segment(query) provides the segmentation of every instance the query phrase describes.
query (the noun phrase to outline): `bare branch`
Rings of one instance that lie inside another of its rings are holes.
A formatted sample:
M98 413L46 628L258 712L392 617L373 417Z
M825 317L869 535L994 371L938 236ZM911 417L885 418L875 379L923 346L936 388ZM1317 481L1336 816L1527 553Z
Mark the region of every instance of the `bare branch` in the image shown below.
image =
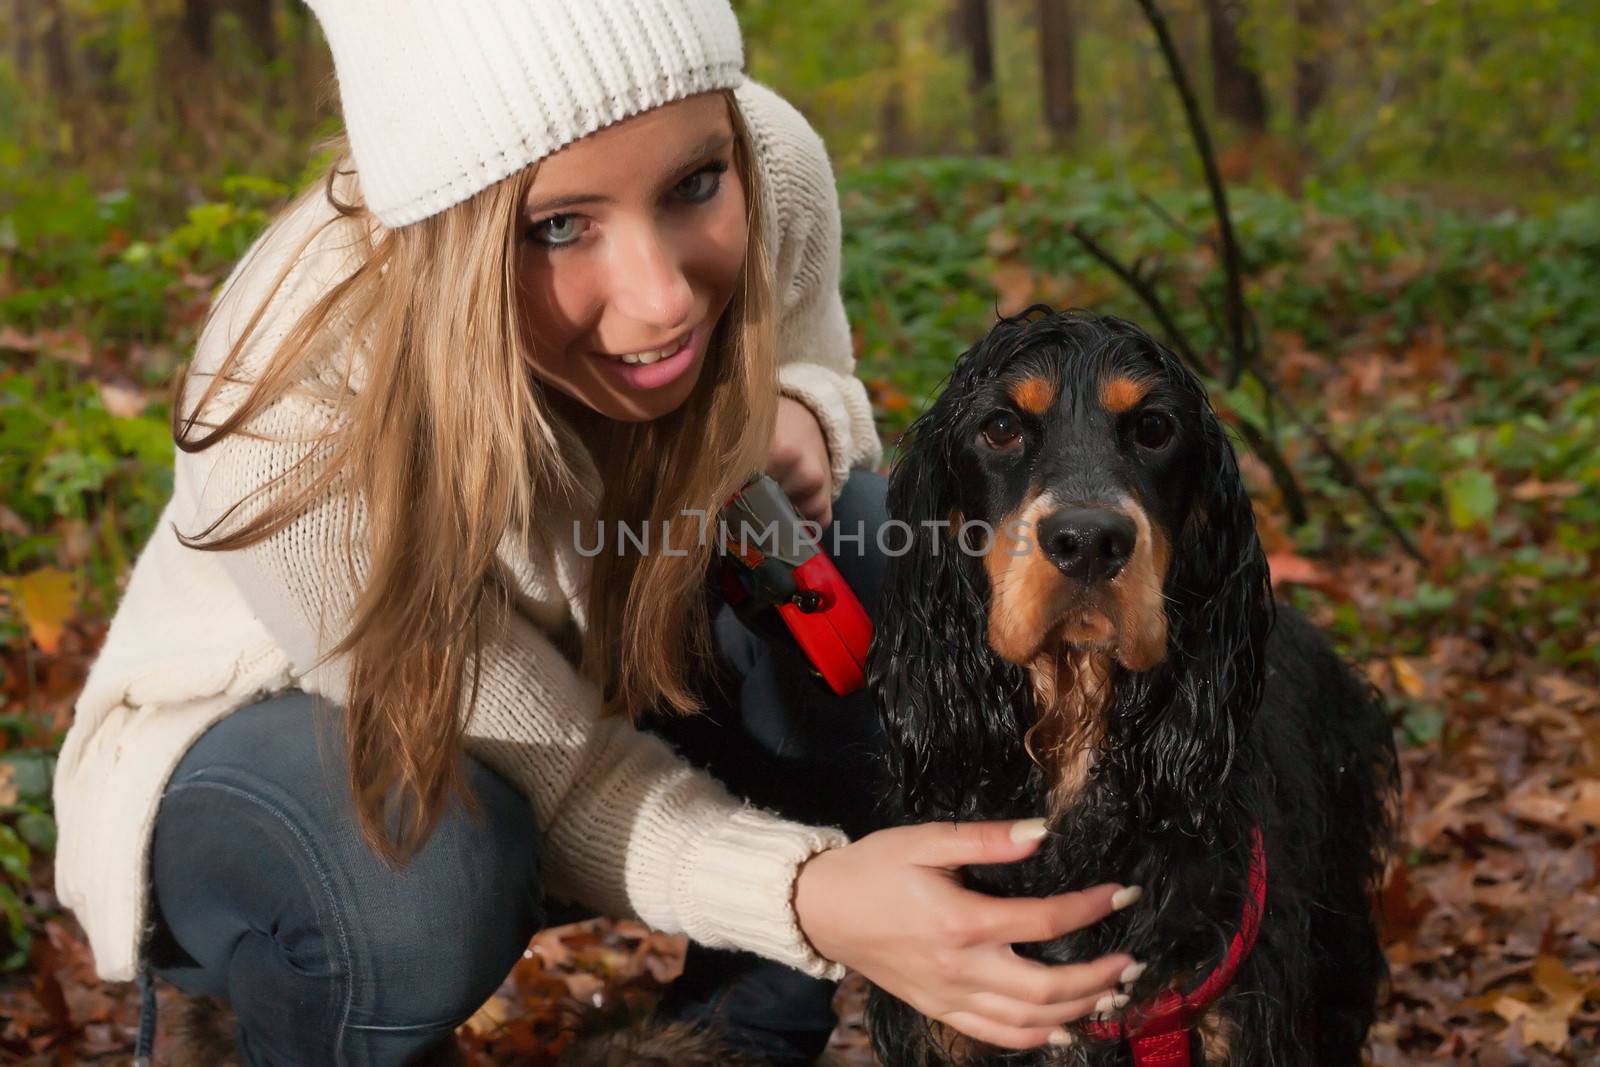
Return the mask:
M1288 400L1274 383L1257 370L1252 370L1251 377L1259 382L1269 399L1286 412L1297 427L1310 438L1317 451L1329 461L1336 479L1359 496L1381 525L1395 538L1407 555L1420 564L1427 564L1425 558L1407 533L1384 505L1375 492L1363 481L1353 465L1317 425L1307 418Z
M1164 303L1145 277L1134 267L1127 266L1088 233L1080 224L1074 224L1069 232L1083 247L1129 287L1145 304L1158 321L1173 347L1189 366L1204 377L1215 379L1215 370L1203 360L1192 346L1185 332L1179 329L1167 310Z
M1242 259L1232 224L1225 187L1220 176L1210 135L1164 15L1154 0L1137 0L1155 33L1162 53L1182 103L1188 125L1201 161L1219 229L1226 284L1226 304L1230 361L1226 382L1227 387L1235 386L1245 369L1255 363L1258 354L1253 344L1253 335L1246 322L1247 312L1243 294L1243 272Z
M1197 233L1179 221L1157 200L1146 192L1140 191L1137 196L1154 214L1174 231L1196 245L1210 245L1214 244L1208 236Z

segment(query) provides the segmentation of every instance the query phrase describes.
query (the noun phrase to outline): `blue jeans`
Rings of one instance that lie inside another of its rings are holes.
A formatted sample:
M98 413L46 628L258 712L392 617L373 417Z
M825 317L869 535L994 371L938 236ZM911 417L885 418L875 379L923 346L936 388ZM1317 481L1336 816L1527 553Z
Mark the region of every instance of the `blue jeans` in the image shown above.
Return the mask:
M341 715L293 690L226 715L194 742L169 781L157 817L151 860L154 931L147 956L149 971L189 993L222 997L237 1012L239 1053L253 1067L404 1064L444 1040L498 988L534 933L550 921L539 874L539 840L530 803L512 784L478 760L463 754L465 776L486 817L478 821L452 803L424 847L398 872L385 867L359 836L345 776ZM841 699L808 673L802 656L774 614L744 623L724 604L713 616L719 667L698 686L711 711L706 717L661 718L644 723L740 794L794 819L841 826L855 837L878 827L881 726L865 690ZM733 1044L777 1063L805 1063L819 1055L835 1025L832 984L746 953L691 948L683 976L670 986L659 1010L671 1018L716 1024ZM835 503L835 531L866 536L830 554L871 615L876 615L885 561L875 541L885 517L883 477L857 470Z

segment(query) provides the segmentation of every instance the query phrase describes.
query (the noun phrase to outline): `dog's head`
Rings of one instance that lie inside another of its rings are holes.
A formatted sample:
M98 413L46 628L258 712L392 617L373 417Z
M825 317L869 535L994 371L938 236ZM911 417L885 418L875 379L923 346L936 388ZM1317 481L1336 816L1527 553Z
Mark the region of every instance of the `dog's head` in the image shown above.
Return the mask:
M1003 320L958 361L941 396L910 428L889 488L889 512L914 530L910 551L892 557L870 673L888 724L895 767L912 815L1000 815L1032 793L1027 776L1041 772L1059 799L1077 792L1091 775L1112 777L1146 824L1169 824L1219 785L1260 694L1262 649L1272 614L1266 567L1232 449L1197 379L1163 346L1126 320L1037 307Z

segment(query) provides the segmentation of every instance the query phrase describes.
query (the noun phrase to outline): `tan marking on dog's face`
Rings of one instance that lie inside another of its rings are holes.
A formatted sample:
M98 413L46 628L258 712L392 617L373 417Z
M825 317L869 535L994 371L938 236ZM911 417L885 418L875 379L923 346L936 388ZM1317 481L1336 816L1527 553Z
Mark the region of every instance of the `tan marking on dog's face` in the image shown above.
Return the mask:
M1167 622L1162 591L1171 555L1169 543L1135 501L1124 499L1117 508L1136 524L1135 550L1120 574L1098 590L1086 590L1076 603L1066 599L1072 587L1037 543L1037 522L1059 505L1049 492L1039 494L1003 521L982 560L991 586L988 644L998 656L1028 669L1034 688L1035 716L1024 745L1053 781L1052 806L1057 812L1069 804L1083 787L1105 727L1104 716L1111 703L1111 679L1115 663L1134 671L1147 670L1162 661L1166 653Z
M1152 380L1135 378L1117 374L1103 382L1100 391L1100 401L1103 408L1111 414L1120 414L1130 410L1139 404L1148 393L1154 384Z
M1151 523L1143 507L1131 499L1124 499L1118 510L1132 519L1136 528L1135 549L1127 564L1111 583L1118 616L1116 658L1127 670L1140 672L1150 670L1165 658L1168 627L1163 591L1171 556L1170 542L1161 531Z
M994 651L1009 662L1026 666L1044 645L1055 622L1062 582L1061 576L1039 547L1036 530L1039 519L1057 506L1048 493L1042 493L1002 520L982 559L991 586L988 641Z
M1043 416L1053 404L1057 390L1055 383L1046 378L1038 376L1030 376L1012 385L1009 394L1018 407L1035 415Z

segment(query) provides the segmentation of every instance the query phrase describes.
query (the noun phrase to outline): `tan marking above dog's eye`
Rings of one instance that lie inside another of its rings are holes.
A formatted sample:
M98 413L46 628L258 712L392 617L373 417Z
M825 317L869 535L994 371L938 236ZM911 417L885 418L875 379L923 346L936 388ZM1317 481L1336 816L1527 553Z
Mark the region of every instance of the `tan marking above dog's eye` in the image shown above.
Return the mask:
M1026 378L1011 387L1010 396L1019 407L1035 415L1042 415L1050 409L1056 393L1054 384L1042 377L1033 376Z
M1116 376L1102 384L1100 398L1102 407L1111 414L1120 414L1131 410L1139 404L1149 392L1152 382L1124 376Z
M1013 413L1001 410L993 413L986 418L980 429L981 435L988 446L998 450L1011 449L1021 438L1021 424Z

